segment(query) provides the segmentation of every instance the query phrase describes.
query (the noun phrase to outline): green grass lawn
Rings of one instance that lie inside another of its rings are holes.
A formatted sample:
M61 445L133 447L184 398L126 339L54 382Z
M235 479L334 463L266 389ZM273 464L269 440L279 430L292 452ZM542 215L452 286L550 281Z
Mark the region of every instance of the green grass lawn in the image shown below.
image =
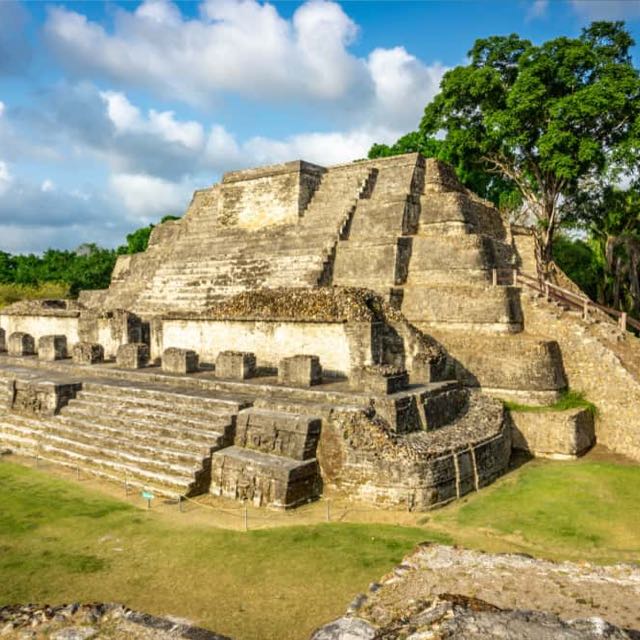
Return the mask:
M3 461L0 470L0 603L21 602L115 601L159 615L168 614L188 618L199 624L239 639L306 639L314 627L341 614L354 596L390 569L427 534L424 530L386 525L329 524L306 527L287 527L243 533L187 523L177 512L172 518L159 512L140 510L126 503L88 492L78 483Z
M469 546L498 550L518 550L554 559L588 560L605 563L620 561L640 562L640 465L623 464L594 460L588 457L574 462L531 461L479 493L470 496L434 514L428 521L431 525L451 533L456 541Z
M420 541L433 540L493 551L519 551L550 558L598 561L638 561L640 557L640 467L586 458L575 462L532 461L485 489L439 511L415 515L416 526L335 523L309 526L291 526L245 532L221 530L176 511L144 510L53 474L4 461L0 464L0 603L23 602L117 601L155 614L179 616L238 639L306 639L314 627L342 613L355 594L387 572Z

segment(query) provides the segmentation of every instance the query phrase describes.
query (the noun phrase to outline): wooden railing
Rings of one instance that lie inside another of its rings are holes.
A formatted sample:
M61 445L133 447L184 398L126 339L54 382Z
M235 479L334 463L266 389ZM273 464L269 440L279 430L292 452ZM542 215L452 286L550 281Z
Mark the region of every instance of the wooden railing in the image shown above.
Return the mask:
M640 321L629 317L627 313L596 303L586 296L565 289L543 278L538 278L521 272L515 269L492 269L492 282L493 286L504 285L514 286L523 285L533 289L544 295L547 300L553 299L582 312L582 316L586 321L591 310L599 310L615 320L622 332L631 328L640 333Z

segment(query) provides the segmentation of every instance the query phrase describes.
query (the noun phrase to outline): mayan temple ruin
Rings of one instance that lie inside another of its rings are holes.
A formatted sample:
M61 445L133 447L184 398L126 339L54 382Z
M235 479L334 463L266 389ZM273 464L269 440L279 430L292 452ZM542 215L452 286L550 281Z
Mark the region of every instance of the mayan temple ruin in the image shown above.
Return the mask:
M513 447L548 457L575 458L597 442L616 452L640 459L640 350L637 338L603 315L566 310L526 283L538 278L533 237L528 230L509 226L492 205L461 187L451 167L413 154L325 168L301 161L224 174L222 182L196 192L184 218L156 226L146 252L118 258L109 289L82 292L78 300L22 301L0 313L0 376L6 392L0 423L0 445L22 455L33 455L173 497L209 494L269 507L291 508L332 492L375 504L421 510L444 503L487 485L507 471ZM568 387L583 392L597 407L596 418L587 410L508 413L502 400L531 405L552 405Z

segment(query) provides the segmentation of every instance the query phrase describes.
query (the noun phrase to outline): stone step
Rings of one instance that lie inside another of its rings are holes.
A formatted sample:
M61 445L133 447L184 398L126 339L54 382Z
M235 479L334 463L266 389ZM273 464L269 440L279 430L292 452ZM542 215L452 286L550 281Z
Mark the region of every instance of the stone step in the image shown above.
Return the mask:
M190 469L184 474L154 471L114 460L84 453L68 447L62 448L52 443L47 434L32 430L32 437L27 437L28 430L5 421L0 422L0 440L18 453L25 455L38 455L46 459L50 458L62 465L87 471L111 480L123 482L126 478L130 485L135 486L154 488L160 493L173 496L187 494L194 483L194 474Z
M133 395L139 399L159 401L161 403L172 403L175 408L194 407L209 409L214 413L219 413L222 409L236 414L240 409L250 406L252 402L243 397L235 396L228 394L221 394L213 397L206 392L198 393L194 390L189 392L183 391L175 391L169 388L145 384L135 385L129 385L125 382L113 380L106 382L84 382L83 391L101 394L107 396L114 396L120 399Z
M232 430L234 422L233 417L213 423L201 422L191 423L181 417L161 416L142 412L124 411L117 412L109 411L104 405L80 404L75 400L62 410L59 417L76 424L90 422L109 430L126 432L134 428L145 437L156 438L164 437L168 439L201 445L215 443L220 436L226 437ZM201 425L200 429L192 424Z
M96 410L110 416L150 421L165 426L174 426L178 428L194 429L206 432L210 430L220 431L232 422L234 411L224 410L213 411L207 408L201 408L196 405L176 407L169 402L156 401L149 399L140 399L124 395L115 402L113 396L86 391L82 391L61 411L66 415L82 415L92 410Z
M126 449L118 448L115 443L110 444L108 440L96 437L94 444L88 443L75 437L75 433L67 431L65 436L58 434L54 427L50 432L48 424L44 430L39 432L38 437L40 446L49 446L71 453L90 456L97 460L114 461L133 466L137 469L191 478L201 465L206 456L198 457L192 456L188 463L169 462L169 458L175 458L177 453L159 450L155 451L151 448L146 449L144 453L138 455L133 452L137 447L132 442L127 444ZM51 420L52 427L56 420Z
M149 441L144 439L138 430L134 429L128 434L119 431L119 438L112 433L108 434L93 428L93 424L89 422L79 423L73 426L69 423L57 419L47 421L44 433L50 436L69 440L87 445L99 446L107 457L118 457L117 453L111 455L107 453L114 451L124 451L142 459L147 458L156 461L160 464L168 463L186 467L201 466L203 460L209 457L214 449L221 448L216 446L195 446L191 443L179 440L172 441L156 439ZM86 429L79 428L82 424Z

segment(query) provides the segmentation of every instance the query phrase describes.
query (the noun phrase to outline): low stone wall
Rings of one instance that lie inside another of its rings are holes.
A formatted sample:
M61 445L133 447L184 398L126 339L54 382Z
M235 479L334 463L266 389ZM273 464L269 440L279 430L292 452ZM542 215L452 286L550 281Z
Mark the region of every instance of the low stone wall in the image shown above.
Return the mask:
M529 404L548 404L554 402L567 384L564 373L562 355L558 344L552 340L542 340L523 334L496 336L481 336L456 332L434 332L433 336L444 346L450 357L458 379L468 386L479 386L485 391L504 399L513 399Z

